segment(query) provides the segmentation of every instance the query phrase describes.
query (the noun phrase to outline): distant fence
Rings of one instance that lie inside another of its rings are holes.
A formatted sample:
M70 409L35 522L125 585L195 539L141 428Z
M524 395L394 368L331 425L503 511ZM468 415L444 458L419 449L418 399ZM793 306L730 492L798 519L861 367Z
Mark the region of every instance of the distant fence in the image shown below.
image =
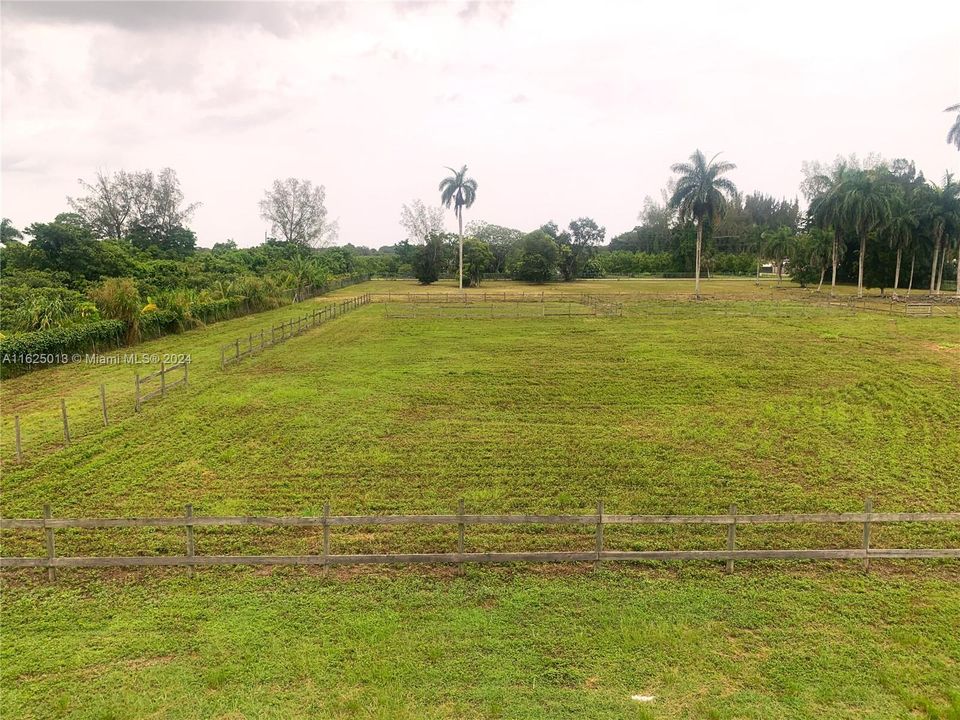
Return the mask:
M304 565L429 564L579 562L599 564L605 561L724 561L730 573L736 560L777 559L860 559L866 572L872 559L960 558L960 548L876 548L871 546L871 527L877 523L960 523L960 512L874 513L871 500L865 501L864 512L797 514L738 514L735 504L723 515L629 515L605 513L602 500L593 515L482 515L465 513L462 499L455 515L331 516L327 502L320 517L198 516L188 504L182 517L76 518L53 519L50 506L45 504L42 518L0 519L0 529L32 529L44 531L46 555L41 557L0 557L0 568L46 568L52 581L57 568L78 567L179 566L195 567L221 565ZM324 536L321 555L198 555L194 529L213 526L250 526L321 527ZM171 526L184 528L184 554L151 556L99 556L57 557L54 531L69 528L158 528ZM331 527L390 525L458 526L457 552L350 554L335 554L330 551ZM465 547L466 527L480 525L569 525L594 527L594 549L590 551L534 552L467 552ZM736 549L737 526L776 524L816 524L820 523L845 523L862 525L862 543L857 548L806 549ZM726 530L726 550L654 550L632 551L608 550L604 547L604 527L616 525L719 525Z
M139 412L143 403L152 398L159 396L164 397L168 391L180 385L187 387L190 360L186 358L174 364L167 366L161 360L161 366L159 370L142 377L136 372L135 379L135 411ZM178 380L170 381L165 378L170 372L180 376ZM144 392L144 385L160 386L155 389Z
M220 361L221 369L252 354L281 343L304 332L309 329L341 316L351 310L370 303L370 296L365 294L351 298L320 308L314 309L312 312L270 327L269 334L263 329L256 333L249 333L246 339L239 338L234 341L220 347Z
M828 306L848 309L853 312L862 311L895 315L937 317L960 317L960 302L956 302L949 299L933 298L926 298L912 302L904 299L895 300L891 297L890 300L858 298L834 298L825 302Z
M385 308L385 317L392 318L421 319L426 318L465 319L488 319L550 317L582 317L591 316L618 317L622 315L623 304L617 300L615 296L609 297L584 293L558 293L530 292L510 293L503 292L445 293L390 293L378 295Z

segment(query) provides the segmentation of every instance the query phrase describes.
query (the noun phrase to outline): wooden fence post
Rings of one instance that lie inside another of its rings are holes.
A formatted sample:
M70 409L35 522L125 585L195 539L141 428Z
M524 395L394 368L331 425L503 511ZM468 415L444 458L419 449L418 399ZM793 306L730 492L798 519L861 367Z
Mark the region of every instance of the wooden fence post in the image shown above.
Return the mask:
M728 525L727 534L727 547L728 551L734 551L736 546L736 522L737 504L731 504L729 511L730 515L734 516L733 521ZM726 573L733 573L734 563L733 559L728 559L726 563Z
M23 456L22 457L21 437L20 422L19 415L15 415L14 421L15 429L15 441L16 455L18 462L22 462Z
M108 413L105 392L105 385L100 383L100 395L102 411L103 421L105 427L109 425Z
M186 547L186 554L190 561L188 565L188 576L193 578L194 572L194 566L192 560L195 554L195 548L192 504L186 504L185 509Z
M252 333L248 333L248 353L252 353L253 348L252 341Z
M463 519L464 513L464 500L460 499L458 502L458 516L459 520L458 527L458 554L462 556L465 551L465 524ZM463 564L461 561L458 565L458 573L463 575Z
M235 342L235 360L239 360L240 355L239 346L240 341L238 337Z
M330 535L329 523L330 505L328 500L324 505L323 524L323 537L322 544L323 560L324 574L328 573L329 559Z
M863 529L863 547L864 553L863 566L864 572L869 572L870 564L869 553L871 534L871 522L868 520L864 522ZM866 498L864 505L864 512L868 514L872 513L872 498Z
M599 568L601 560L601 555L603 551L604 536L603 525L603 501L602 499L597 502L597 519L595 535L596 533L596 559L594 565L594 571Z
M135 412L139 412L141 407L140 392L140 380L139 373L135 373Z
M55 557L55 546L54 529L47 526L47 521L52 517L50 505L45 503L43 507L44 527L46 552L48 564L48 581L54 581L56 577L56 569L52 564Z
M188 375L188 370L190 362L189 358L183 361L184 375L184 386L189 388Z
M220 361L221 369L222 371L225 367L225 347L221 345L220 352Z
M260 334L260 348L261 352L263 350L265 346L264 341L264 331L265 330L261 329Z
M63 426L64 444L65 447L70 445L70 436L67 411L65 402L65 398L61 398L61 405Z
M166 374L165 366L165 362L161 361L160 375L161 393L161 397L165 397L166 391L165 372Z

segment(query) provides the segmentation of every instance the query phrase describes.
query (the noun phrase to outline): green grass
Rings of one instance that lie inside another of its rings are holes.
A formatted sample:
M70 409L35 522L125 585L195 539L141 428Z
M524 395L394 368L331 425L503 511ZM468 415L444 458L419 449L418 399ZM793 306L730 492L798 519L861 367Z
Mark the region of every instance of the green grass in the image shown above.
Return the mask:
M156 351L190 352L194 359L192 385L100 429L92 421L67 449L41 444L17 467L4 437L3 516L38 516L44 501L60 516L180 514L188 501L198 514L319 514L328 499L335 513L451 512L461 496L471 512L589 512L601 496L609 512L721 512L734 501L742 512L857 510L869 495L878 511L960 509L958 399L960 327L955 319L890 317L736 299L716 304L635 302L620 319L389 320L375 304L221 371L218 345L298 309L233 320L150 344ZM464 579L446 570L341 570L325 578L306 570L200 570L192 581L177 571L65 571L52 587L39 571L4 572L2 714L13 717L349 717L960 718L960 570L955 562L876 562L869 578L853 563L740 563L731 578L712 564L612 566L594 575L582 568L469 569ZM29 417L65 387L95 395L98 382L124 383L132 368L69 366L2 381L5 430L13 411ZM320 533L302 529L205 528L198 532L198 552L319 552ZM453 528L361 528L334 532L333 552L450 551L456 542ZM181 553L183 531L58 531L58 553ZM591 529L476 527L467 532L467 550L591 548ZM724 547L724 528L607 528L609 548ZM857 546L860 530L852 527L744 528L737 535L741 547ZM874 546L959 546L957 526L876 527ZM3 554L43 554L37 532L4 532ZM630 701L632 693L658 696L649 706Z
M595 576L484 570L459 578L403 572L324 579L305 573L210 572L196 577L113 578L95 585L64 582L21 589L4 603L3 715L21 718L581 718L845 718L959 718L960 602L955 584L935 579L897 580L838 573L816 578L758 570L732 577L696 570L647 578L625 571L604 571ZM656 696L644 705L630 699L635 694Z

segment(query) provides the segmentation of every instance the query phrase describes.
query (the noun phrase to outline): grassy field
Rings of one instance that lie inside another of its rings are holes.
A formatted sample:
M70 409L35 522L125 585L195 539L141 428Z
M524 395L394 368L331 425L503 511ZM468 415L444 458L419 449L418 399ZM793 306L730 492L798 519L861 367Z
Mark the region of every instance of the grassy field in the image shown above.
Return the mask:
M737 291L725 303L628 303L622 318L451 320L386 318L382 304L369 306L221 371L218 345L300 311L297 307L231 321L148 344L144 352L189 352L194 358L192 386L98 429L94 418L70 448L39 444L22 465L13 464L8 431L4 436L3 516L38 516L45 501L61 516L180 514L188 501L198 514L319 514L328 499L335 513L451 512L461 496L473 512L589 512L601 496L609 512L719 512L735 501L741 512L857 510L870 495L877 510L958 510L960 326L955 319L891 317L806 306L759 305ZM204 570L191 580L176 571L66 571L54 586L38 571L4 572L2 713L14 717L471 717L960 718L960 569L956 563L881 563L865 578L854 563L739 563L733 577L710 565L579 568L472 569L460 579L447 570L342 570L325 577L303 570ZM75 365L2 381L5 431L12 413L36 415L62 391L91 393L130 382L131 367ZM199 552L318 552L320 536L313 530L227 528L198 531ZM180 553L178 531L139 531L58 531L58 553ZM456 545L454 528L337 530L334 552L451 550ZM468 531L467 550L590 548L591 530L475 528ZM857 527L746 529L737 536L743 547L856 546ZM626 528L608 531L609 548L723 547L723 530ZM960 527L882 527L874 545L958 546ZM3 554L42 554L42 539L36 532L5 532ZM339 293L384 292L379 282ZM657 696L650 704L629 700L632 694Z

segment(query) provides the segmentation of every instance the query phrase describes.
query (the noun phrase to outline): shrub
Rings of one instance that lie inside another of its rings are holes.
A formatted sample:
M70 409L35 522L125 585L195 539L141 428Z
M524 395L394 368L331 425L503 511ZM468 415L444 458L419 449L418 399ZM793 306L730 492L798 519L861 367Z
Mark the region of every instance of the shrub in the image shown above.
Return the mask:
M130 278L109 278L88 293L103 317L123 322L126 329L125 339L128 344L132 344L138 341L140 336L140 318L143 305L135 282Z
M119 345L125 334L126 327L121 320L101 320L66 327L16 334L0 339L0 360L4 374L16 374L37 365L67 361L72 354L98 350Z

